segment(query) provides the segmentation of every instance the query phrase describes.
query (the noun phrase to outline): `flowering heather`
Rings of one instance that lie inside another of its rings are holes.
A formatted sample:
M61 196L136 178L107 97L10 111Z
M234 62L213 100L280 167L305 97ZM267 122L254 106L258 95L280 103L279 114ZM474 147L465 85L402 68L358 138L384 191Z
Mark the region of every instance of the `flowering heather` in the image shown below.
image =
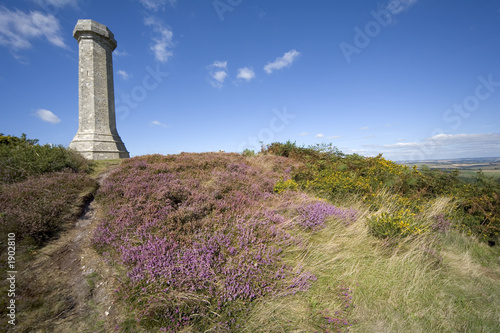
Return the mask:
M93 192L97 185L95 181L81 173L59 172L57 173L48 173L29 178L21 182L0 186L0 228L15 233L17 238L31 237L39 246L57 233L66 222L76 219L81 212L83 204L81 194Z
M308 204L298 209L299 216L298 223L301 227L308 229L318 229L323 227L325 219L333 216L344 221L345 224L348 225L354 221L355 221L358 215L357 211L353 209L345 209L339 208L326 202L321 201L312 204Z
M182 154L174 156L149 155L124 161L118 170L109 176L99 191L98 199L104 206L104 215L93 236L93 244L99 251L109 253L111 259L125 266L128 272L118 295L137 310L139 323L146 328L162 328L167 331L177 331L186 325L201 330L231 331L235 329L237 314L249 306L248 302L270 295L285 295L308 289L316 277L311 273L301 270L293 270L281 258L282 248L290 244L291 236L284 231L286 219L271 207L280 196L274 192L275 185L290 168L285 159L264 160L265 167L255 167L239 154ZM326 213L348 216L345 211L326 209Z
M432 230L438 232L445 233L449 231L451 227L451 221L447 219L446 219L445 215L441 214L440 214L433 217Z

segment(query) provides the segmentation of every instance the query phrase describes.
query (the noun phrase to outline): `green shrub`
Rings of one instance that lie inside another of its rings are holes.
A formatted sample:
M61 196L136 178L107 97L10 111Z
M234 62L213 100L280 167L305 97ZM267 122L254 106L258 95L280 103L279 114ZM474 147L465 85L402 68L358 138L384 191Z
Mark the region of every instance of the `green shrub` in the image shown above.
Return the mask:
M20 138L0 134L0 183L6 183L8 184L21 181L31 176L37 175L49 172L57 172L69 169L74 172L84 171L89 172L91 163L76 152L65 148L61 146L41 145L36 144L39 140L27 139L25 134Z
M381 238L405 237L413 235L417 235L431 231L430 229L416 214L411 212L411 210L406 208L407 209L401 209L393 213L384 213L377 215L368 218L368 224L369 231L374 237Z
M412 213L420 213L413 208L421 207L431 200L444 196L452 198L457 203L452 214L454 225L493 244L498 241L500 233L500 183L478 171L476 177L465 182L460 178L457 169L451 172L433 169L423 166L420 171L414 166L399 165L383 158L381 154L375 157L364 157L356 154L345 155L332 145L321 145L301 147L294 142L288 141L284 143L275 142L265 147L265 153L291 158L303 163L301 167L295 168L291 176L299 188L313 191L321 196L336 200L347 195L362 196L372 211L378 211L385 203L377 199L378 193L386 193L398 201L409 201L405 203L396 205L402 209L409 208ZM392 214L374 217L371 221L372 234L381 235L405 235L411 232L402 227L407 221L405 215ZM278 191L282 191L284 184L278 183ZM417 222L416 230L423 230Z
M283 180L281 180L277 182L274 188L274 192L279 194L280 193L284 191L289 189L292 190L296 190L298 186L298 184L294 181L295 180L289 179L285 181Z
M245 149L242 153L243 157L244 156L250 157L255 156L255 152L254 151L249 149Z

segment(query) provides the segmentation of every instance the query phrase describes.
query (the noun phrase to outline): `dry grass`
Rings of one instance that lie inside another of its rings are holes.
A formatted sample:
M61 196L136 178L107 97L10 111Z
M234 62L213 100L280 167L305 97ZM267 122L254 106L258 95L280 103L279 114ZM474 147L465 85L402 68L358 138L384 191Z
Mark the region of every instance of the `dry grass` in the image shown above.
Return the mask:
M356 222L347 227L338 221L332 220L326 228L309 236L307 245L288 250L286 254L288 260L309 270L317 276L318 280L307 293L260 302L250 313L245 326L245 332L307 332L318 331L318 313L325 309L336 310L340 305L334 287L343 281L354 290L353 300L356 307L350 317L358 322L349 330L355 332L500 332L500 289L498 285L500 274L499 250L488 246L469 237L452 232L446 235L436 236L422 235L395 243L376 239L369 235L365 220L367 212L358 202L344 202L345 206L356 207L363 213ZM444 212L451 206L448 198L439 198L426 208L425 215L430 216Z

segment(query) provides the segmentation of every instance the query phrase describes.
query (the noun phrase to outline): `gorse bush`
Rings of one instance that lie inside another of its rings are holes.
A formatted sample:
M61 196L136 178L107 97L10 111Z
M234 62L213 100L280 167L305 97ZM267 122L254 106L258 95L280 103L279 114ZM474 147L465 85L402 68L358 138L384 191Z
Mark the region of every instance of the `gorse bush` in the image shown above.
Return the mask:
M406 237L412 235L419 235L427 232L431 229L424 221L413 213L408 209L402 209L392 213L382 213L368 218L368 225L370 233L379 238L394 237Z
M388 202L378 193L387 193L394 195L393 199L397 201L400 209L394 212L384 212L369 219L370 230L379 236L405 235L428 230L423 226L429 224L429 217L422 218L417 215L424 207L424 203L442 196L447 196L454 199L454 210L450 216L455 226L492 244L498 242L500 231L500 185L480 172L472 182L461 181L458 171L446 172L425 167L419 170L384 159L381 155L374 157L364 157L355 154L345 155L330 145L319 145L307 147L300 147L289 141L285 143L273 143L265 147L265 153L288 157L303 162L304 166L293 170L292 179L298 184L298 188L307 190L334 201L347 195L360 197L375 212Z
M69 150L61 146L41 145L36 144L39 140L27 139L25 134L21 138L0 134L0 183L12 183L24 180L30 176L51 172L59 172L68 169L74 172L89 171L91 163L75 151Z
M286 180L279 180L276 184L274 188L274 192L278 193L278 194L286 190L296 190L298 186L298 185L294 180L290 179Z

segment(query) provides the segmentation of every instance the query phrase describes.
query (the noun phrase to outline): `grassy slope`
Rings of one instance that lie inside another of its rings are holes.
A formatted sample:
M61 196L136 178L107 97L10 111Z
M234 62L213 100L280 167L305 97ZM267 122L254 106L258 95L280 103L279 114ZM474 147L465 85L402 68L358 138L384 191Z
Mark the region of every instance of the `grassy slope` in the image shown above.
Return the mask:
M361 200L344 197L334 199L333 204L340 207L352 207L361 212L356 221L347 226L340 220L333 218L327 220L324 228L313 231L287 227L296 223L298 217L295 208L304 204L304 196L297 192L285 191L266 203L266 207L277 211L286 219L284 228L302 242L284 248L283 259L291 267L312 272L317 278L309 290L286 296L269 296L258 298L249 303L248 310L238 313L239 332L299 332L332 331L347 325L328 323L328 319L343 321L348 324L356 322L349 331L357 332L500 332L500 246L491 247L473 237L454 231L427 236L423 235L396 243L378 239L370 235L366 225L367 217L371 214ZM48 299L41 295L25 295L45 306L52 305L39 315L24 313L19 317L30 317L42 327L41 321L52 321L51 315L63 313L74 304L67 304L60 290ZM268 174L279 175L283 168L283 161L276 158L256 156L243 159L245 163ZM446 199L441 204L428 209L434 214L446 210ZM65 284L52 275L51 287ZM88 283L91 288L100 277L92 275ZM101 163L97 167L94 176L109 166ZM130 332L138 331L134 320L129 321ZM385 208L392 206L388 198L382 198ZM123 318L132 318L134 312L119 314ZM28 260L32 254L25 255L19 261ZM42 287L38 292L48 292L47 287ZM195 329L187 326L185 332ZM121 325L123 330L127 330L127 325ZM90 327L88 331L100 331ZM209 182L203 185L215 186Z
M499 247L490 247L472 237L453 231L446 233L419 236L396 243L378 239L370 235L366 226L367 209L359 199L336 199L335 206L357 208L362 213L355 222L347 227L337 219L329 219L323 229L313 232L294 229L290 232L304 240L299 244L285 249L284 258L292 267L302 267L316 275L318 279L308 291L282 297L266 297L255 300L249 308L248 314L239 314L240 331L292 332L334 331L339 325L327 325L327 319L340 317L348 323L357 322L349 330L357 332L448 332L466 331L471 332L495 332L500 330L500 289L498 285L500 276ZM297 218L292 209L283 208L277 200L273 204L291 223ZM248 164L258 167L262 160L256 157L246 159ZM435 213L445 210L447 201L443 200L443 206L427 208ZM267 158L265 168L272 169L272 163ZM343 295L353 295L352 305ZM300 205L301 196L295 196L296 206ZM338 286L347 286L350 290L342 289ZM335 311L342 311L341 315L336 315Z
M339 302L335 290L336 285L345 282L353 288L353 303L357 306L350 315L358 322L351 328L354 332L497 332L500 328L500 290L498 283L500 278L499 251L469 237L452 232L442 236L432 244L424 237L401 244L395 248L388 247L384 242L369 236L362 217L346 229L341 223L331 221L326 228L312 236L306 249L290 249L288 255L291 261L301 261L308 270L318 276L318 280L308 292L290 297L262 302L253 310L245 331L289 332L296 331L313 332L317 327L317 321L312 319L319 316L324 309L338 308ZM440 249L435 253L424 251L432 248Z

